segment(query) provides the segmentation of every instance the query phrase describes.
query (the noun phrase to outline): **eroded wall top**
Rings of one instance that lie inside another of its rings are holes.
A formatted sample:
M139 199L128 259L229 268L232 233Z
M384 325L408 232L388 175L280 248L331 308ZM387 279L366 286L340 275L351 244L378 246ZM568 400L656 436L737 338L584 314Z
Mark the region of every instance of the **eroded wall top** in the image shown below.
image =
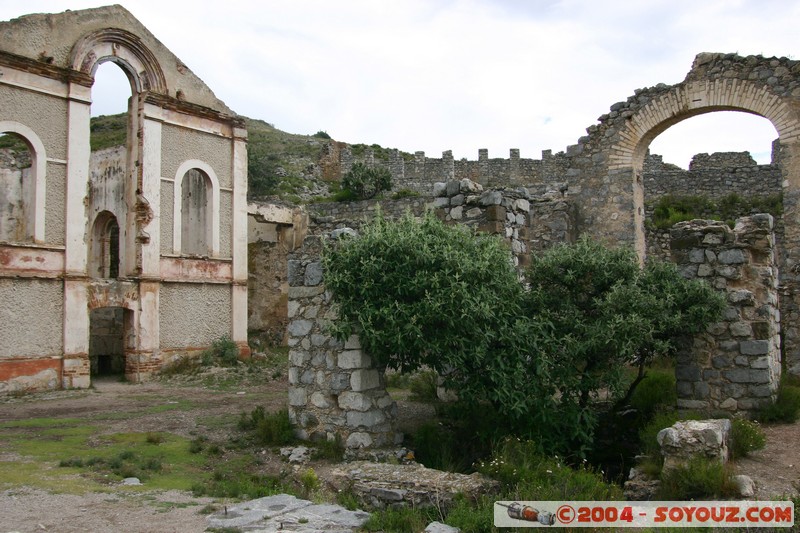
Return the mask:
M193 103L229 115L236 114L217 98L208 86L171 52L127 10L118 4L104 7L53 14L31 14L0 23L0 38L4 51L49 65L66 69L73 69L73 49L85 36L111 28L131 34L143 48L149 50L161 67L166 87L166 95Z

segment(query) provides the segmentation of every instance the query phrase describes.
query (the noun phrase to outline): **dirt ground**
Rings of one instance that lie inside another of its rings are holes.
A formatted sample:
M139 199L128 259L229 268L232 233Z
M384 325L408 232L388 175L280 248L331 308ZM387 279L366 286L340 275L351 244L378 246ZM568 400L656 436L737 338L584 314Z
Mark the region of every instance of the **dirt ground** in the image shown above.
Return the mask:
M224 442L232 425L208 424L208 420L238 419L239 414L260 405L270 412L285 407L287 384L284 378L217 391L200 386L189 386L158 382L131 384L114 381L96 381L93 389L86 391L60 391L0 399L0 423L35 418L93 418L103 416L103 433L112 434L130 432L165 431L189 438L199 433ZM94 532L157 533L172 532L203 532L206 527L206 516L199 511L214 500L194 497L189 493L180 491L134 491L119 485L110 487L104 492L92 492L81 495L56 493L29 487L6 488L0 478L0 533L53 531L61 533ZM757 498L764 499L796 493L800 480L800 424L764 426L767 437L766 448L737 463L735 472L749 475L756 482ZM0 427L0 461L27 461L24 456L11 454L3 444L3 431ZM126 413L142 411L141 416L129 416L108 420L108 413ZM154 407L172 404L183 401L182 408L158 412ZM408 403L400 401L401 412L409 409Z
M160 382L132 384L111 380L98 380L89 391L60 391L0 399L0 423L33 418L85 418L89 420L104 414L137 411L144 411L143 415L109 420L105 416L102 425L104 434L157 431L173 433L188 438L198 434L225 442L228 430L224 426L204 425L202 421L230 417L236 421L241 412L249 412L260 404L269 412L285 406L287 385L285 380L269 381L262 385L239 387L229 391L212 391L204 387L176 386ZM198 511L211 502L212 498L196 498L186 491L132 491L120 485L108 492L82 494L54 494L38 489L14 487L0 492L0 533L16 531L21 533L50 531L62 533L93 532L159 533L166 532L200 532L206 530L206 517ZM187 407L152 413L154 407L170 405L176 402L189 402ZM4 456L2 430L0 430L0 460L25 460L25 458Z

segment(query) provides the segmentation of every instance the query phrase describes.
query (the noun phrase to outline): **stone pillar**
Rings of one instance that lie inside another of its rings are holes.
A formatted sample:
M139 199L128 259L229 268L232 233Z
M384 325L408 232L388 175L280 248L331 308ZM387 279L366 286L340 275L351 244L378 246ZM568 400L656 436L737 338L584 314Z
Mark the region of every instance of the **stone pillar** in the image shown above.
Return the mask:
M415 180L419 181L424 180L426 176L425 169L426 156L424 151L417 151L414 155L414 172Z
M452 150L447 150L442 152L443 174L442 179L446 181L455 180L455 173L454 160Z
M231 338L238 345L240 357L245 358L250 356L247 333L248 301L247 285L248 281L248 225L247 202L247 130L242 127L234 127L232 167L233 171L232 256L232 327Z
M362 350L357 336L351 336L344 344L327 334L327 324L337 317L330 293L325 290L321 260L322 241L319 236L308 236L301 249L291 255L288 262L289 296L288 307L289 381L288 406L290 419L299 438L314 440L333 440L337 438L348 448L354 449L386 446L399 443L403 435L395 433L393 424L397 411L397 406L385 389L384 370L375 367L370 356Z
M510 151L510 156L509 177L510 183L514 184L518 183L520 176L520 150L513 147Z
M478 178L478 183L485 187L489 186L490 178L490 173L488 157L488 149L479 149L478 162L479 173Z
M68 105L67 170L65 215L66 234L64 276L64 348L62 368L62 387L67 388L86 388L90 386L89 337L89 318L86 276L88 256L87 221L87 194L89 179L90 146L89 142L90 98L89 89L77 84L71 84Z
M398 185L405 183L405 161L397 148L390 151L390 157L389 166L396 189Z
M780 378L780 316L777 306L778 301L777 284L778 274L774 258L773 218L767 213L739 219L732 231L724 222L698 220L676 224L671 231L672 257L685 277L703 279L726 294L728 305L720 322L713 324L703 333L694 337L693 342L678 354L676 373L679 408L751 413L775 400Z

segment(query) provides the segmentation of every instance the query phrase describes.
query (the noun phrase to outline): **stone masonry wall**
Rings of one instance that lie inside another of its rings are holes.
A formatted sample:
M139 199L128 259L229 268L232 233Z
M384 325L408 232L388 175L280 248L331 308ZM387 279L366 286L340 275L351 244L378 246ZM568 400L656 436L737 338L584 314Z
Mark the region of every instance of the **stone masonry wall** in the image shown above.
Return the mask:
M777 273L774 253L773 218L764 214L738 219L733 231L723 222L698 220L676 224L671 231L673 258L686 278L704 279L726 294L728 305L722 321L710 326L705 333L695 336L692 344L678 354L676 373L679 408L751 413L774 400L781 375Z
M530 262L531 251L540 251L560 242L573 242L575 238L574 213L570 205L560 193L554 191L542 196L532 196L525 187L483 190L481 185L467 179L434 184L434 205L437 209L437 214L446 222L462 224L476 229L481 232L498 235L509 241L515 266L526 267Z
M288 314L289 356L289 415L299 438L314 440L340 440L348 448L353 449L392 445L401 441L402 435L394 432L392 421L396 418L397 406L385 389L384 371L373 366L370 356L361 350L358 337L353 336L343 343L330 336L325 328L329 322L336 319L337 312L324 285L321 258L323 236L311 235L305 239L302 248L289 256L288 266L289 294Z
M337 318L331 294L325 291L321 258L323 243L344 234L352 235L380 209L387 218L397 218L407 212L419 217L428 209L435 209L436 215L448 223L468 225L486 233L496 234L508 241L516 264L522 267L528 264L531 250L545 249L553 244L574 239L573 209L558 191L541 197L533 196L524 188L492 190L484 191L482 185L466 180L435 183L435 199L410 198L394 201L317 204L309 206L310 216L309 234L301 249L288 257L288 343L290 347L289 366L289 414L298 436L307 439L340 439L349 448L366 448L399 443L403 436L394 431L393 424L396 414L396 405L385 389L384 369L374 367L370 355L363 352L355 335L342 344L327 333L326 325Z

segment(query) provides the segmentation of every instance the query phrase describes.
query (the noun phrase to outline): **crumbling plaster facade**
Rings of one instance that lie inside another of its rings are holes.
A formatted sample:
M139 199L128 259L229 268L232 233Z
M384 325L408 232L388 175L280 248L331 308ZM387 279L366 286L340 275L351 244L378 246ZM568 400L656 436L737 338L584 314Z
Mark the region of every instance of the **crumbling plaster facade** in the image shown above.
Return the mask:
M0 23L0 132L20 136L31 154L31 166L22 177L25 217L4 217L0 223L25 225L24 231L0 230L0 375L0 391L28 388L83 387L90 386L91 311L106 308L122 310L110 323L124 346L124 374L133 381L145 379L173 358L204 349L222 335L232 338L247 356L247 183L246 132L243 121L215 96L212 91L123 7L114 6L55 14L35 14ZM90 156L89 125L94 75L99 65L112 61L125 72L132 86L128 117L128 143L123 148Z

